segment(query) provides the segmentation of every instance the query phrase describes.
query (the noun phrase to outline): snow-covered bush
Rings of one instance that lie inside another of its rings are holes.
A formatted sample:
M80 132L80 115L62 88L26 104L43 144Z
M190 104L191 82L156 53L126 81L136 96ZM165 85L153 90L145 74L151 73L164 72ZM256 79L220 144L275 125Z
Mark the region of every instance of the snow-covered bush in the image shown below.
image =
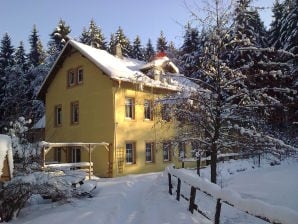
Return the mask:
M12 122L10 122L10 125L8 129L7 127L7 132L9 136L10 136L12 140L12 144L14 159L15 163L16 163L21 166L16 166L16 169L21 169L21 171L25 172L30 173L32 169L40 168L38 164L40 159L39 153L40 155L39 147L29 142L27 138L27 133L29 129L28 127L31 123L31 119L27 120L23 117L19 117L18 119Z
M24 207L29 198L33 195L39 195L46 199L51 199L53 202L58 201L68 201L70 198L75 197L82 196L81 192L73 186L73 184L82 181L85 177L86 174L83 172L72 172L55 171L51 172L36 172L29 174L25 176L18 176L14 178L10 181L5 183L2 189L0 189L0 222L6 222L10 220L14 217L18 215L19 211Z

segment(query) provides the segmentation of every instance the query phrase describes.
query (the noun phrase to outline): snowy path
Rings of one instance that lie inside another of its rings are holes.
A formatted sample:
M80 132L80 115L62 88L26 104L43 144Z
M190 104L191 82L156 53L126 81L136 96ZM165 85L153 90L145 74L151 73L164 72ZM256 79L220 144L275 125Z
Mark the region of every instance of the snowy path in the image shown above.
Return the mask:
M101 224L144 224L148 223L178 224L209 223L203 220L196 214L193 215L187 211L187 207L181 203L177 202L173 197L170 197L167 191L167 179L160 173L150 173L152 174L132 175L125 177L109 179L103 179L99 180L94 198L77 200L72 203L61 205L56 205L54 208L52 204L46 204L27 207L17 219L11 222L17 224L37 224L41 223L48 224L48 223L63 224L69 223L76 224L84 223Z

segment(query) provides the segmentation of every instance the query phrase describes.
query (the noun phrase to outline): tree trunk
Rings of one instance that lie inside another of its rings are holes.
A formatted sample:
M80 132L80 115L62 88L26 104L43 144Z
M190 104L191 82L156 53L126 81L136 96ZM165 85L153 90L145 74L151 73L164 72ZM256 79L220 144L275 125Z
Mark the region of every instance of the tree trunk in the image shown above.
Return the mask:
M217 167L217 149L216 144L212 144L211 149L211 165L210 163L211 169L211 182L216 184L217 180L216 182L217 171L216 173Z

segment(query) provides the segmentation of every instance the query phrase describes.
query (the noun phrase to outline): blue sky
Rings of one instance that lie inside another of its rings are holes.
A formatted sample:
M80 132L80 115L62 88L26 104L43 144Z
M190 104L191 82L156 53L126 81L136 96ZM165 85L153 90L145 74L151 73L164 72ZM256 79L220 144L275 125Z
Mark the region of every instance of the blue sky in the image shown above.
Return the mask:
M182 43L184 31L183 27L190 19L190 14L186 8L184 2L192 4L195 0L97 0L1 0L0 29L0 33L1 39L5 31L9 33L12 39L14 47L18 45L20 41L24 41L26 46L28 46L28 38L35 23L45 47L49 39L49 35L56 26L60 18L64 19L70 26L72 30L71 37L79 37L84 26L87 27L92 17L101 28L107 40L110 38L110 34L116 31L120 25L128 37L132 40L139 34L144 46L147 42L148 38L151 38L154 45L162 29L168 41L172 41L178 46ZM261 16L266 26L269 26L271 19L271 9L262 11ZM262 6L272 7L274 0L254 0L255 4ZM203 2L200 0L196 0L198 2Z

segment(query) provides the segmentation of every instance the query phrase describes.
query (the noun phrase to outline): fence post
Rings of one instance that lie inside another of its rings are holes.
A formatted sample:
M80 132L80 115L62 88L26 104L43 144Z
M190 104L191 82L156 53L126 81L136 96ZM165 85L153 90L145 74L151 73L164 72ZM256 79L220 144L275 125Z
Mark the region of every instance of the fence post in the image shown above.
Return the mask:
M184 161L182 161L182 168L184 168Z
M196 192L196 188L192 186L191 188L190 197L189 210L192 214L193 212L194 211L192 210L197 209L197 205L195 204Z
M177 191L176 200L180 201L180 195L181 185L181 181L179 177L178 180Z
M200 175L200 164L201 162L200 161L201 157L199 156L196 161L197 165L196 163L197 167L197 173L199 177Z
M217 199L216 209L215 216L214 224L219 224L220 223L220 219L221 205L221 199Z
M169 194L172 195L172 188L171 175L172 174L168 173L168 177L169 187Z

